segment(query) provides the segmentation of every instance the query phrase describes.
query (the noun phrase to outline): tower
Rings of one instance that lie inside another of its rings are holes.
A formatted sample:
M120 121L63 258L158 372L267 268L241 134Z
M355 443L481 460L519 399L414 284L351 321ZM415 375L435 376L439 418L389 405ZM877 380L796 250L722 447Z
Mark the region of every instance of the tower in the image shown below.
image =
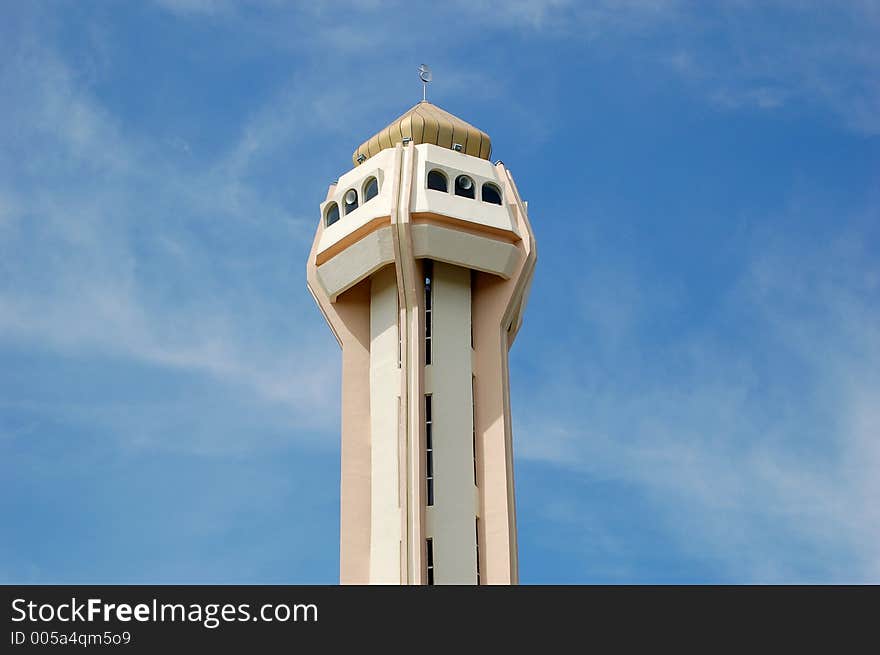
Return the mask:
M491 143L487 134L424 100L365 142L353 154L354 167L329 187L307 265L308 286L342 348L342 396L340 578L342 584L516 584L518 579L508 362L508 351L520 327L536 259L535 241L523 203L508 169L500 162L490 164Z

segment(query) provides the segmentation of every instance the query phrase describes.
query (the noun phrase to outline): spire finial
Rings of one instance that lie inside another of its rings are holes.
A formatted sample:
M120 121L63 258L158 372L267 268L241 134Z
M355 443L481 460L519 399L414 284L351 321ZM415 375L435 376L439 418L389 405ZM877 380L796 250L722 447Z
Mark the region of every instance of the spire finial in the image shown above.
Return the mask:
M427 86L432 80L432 74L430 68L425 64L421 64L418 68L419 77L423 84L423 102L426 102L426 98Z

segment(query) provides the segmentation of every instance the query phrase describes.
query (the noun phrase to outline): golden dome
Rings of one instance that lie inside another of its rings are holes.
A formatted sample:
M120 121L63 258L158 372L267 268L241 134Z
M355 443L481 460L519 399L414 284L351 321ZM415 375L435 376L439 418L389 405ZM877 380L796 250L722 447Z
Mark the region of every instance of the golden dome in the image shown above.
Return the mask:
M454 144L460 144L463 153L488 160L491 153L491 140L487 134L448 112L426 101L422 101L416 105L365 142L353 154L353 161L356 166L360 164L358 157L369 158L388 148L392 148L406 137L410 137L414 144L428 143L454 150Z

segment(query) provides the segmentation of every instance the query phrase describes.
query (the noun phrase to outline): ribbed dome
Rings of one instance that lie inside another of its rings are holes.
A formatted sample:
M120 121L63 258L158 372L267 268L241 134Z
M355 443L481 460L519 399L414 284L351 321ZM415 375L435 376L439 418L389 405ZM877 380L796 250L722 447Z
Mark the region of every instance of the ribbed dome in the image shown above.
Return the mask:
M448 112L426 101L422 101L363 143L352 155L355 166L359 165L358 158L361 154L366 158L370 158L385 149L392 148L406 137L411 137L415 144L427 143L453 149L453 144L460 144L463 153L488 160L491 154L491 140L487 134Z

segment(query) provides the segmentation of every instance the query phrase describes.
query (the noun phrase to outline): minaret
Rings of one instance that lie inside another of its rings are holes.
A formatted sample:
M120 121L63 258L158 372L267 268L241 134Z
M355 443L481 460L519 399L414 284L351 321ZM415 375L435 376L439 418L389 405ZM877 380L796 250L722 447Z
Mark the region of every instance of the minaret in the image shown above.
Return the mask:
M536 260L536 248L526 209L509 172L501 162L490 164L491 143L487 134L424 100L365 142L353 154L354 167L329 187L307 265L308 286L342 348L342 394L340 579L342 584L516 584L518 575L508 360L508 352L520 326Z

